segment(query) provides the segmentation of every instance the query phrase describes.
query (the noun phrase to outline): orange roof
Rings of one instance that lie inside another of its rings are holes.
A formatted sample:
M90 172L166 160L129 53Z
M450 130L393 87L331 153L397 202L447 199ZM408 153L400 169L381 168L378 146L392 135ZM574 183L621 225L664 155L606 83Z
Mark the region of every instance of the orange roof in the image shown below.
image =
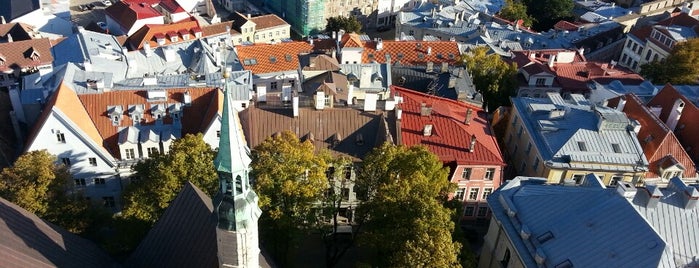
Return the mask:
M696 172L695 166L691 159L671 130L656 116L652 113L648 107L644 106L642 101L635 94L627 94L623 96L625 100L623 111L631 119L636 120L640 123L641 127L637 136L645 155L649 162L649 171L645 176L650 178L661 177L660 169L667 156L672 156L685 168L684 177L694 177ZM618 107L621 97L612 98L608 103L608 107Z
M93 122L100 134L105 146L116 158L120 158L118 147L118 133L119 127L124 127L134 125L128 114L128 105L145 104L145 111L140 125L150 125L155 124L155 120L149 111L153 105L162 104L183 103L183 94L187 91L189 92L192 100L190 106L183 106L182 115L182 135L190 133L195 133L202 132L201 126L205 121L207 126L209 122L213 119L213 115L207 112L210 106L215 99L217 89L211 88L195 88L187 89L183 88L179 89L167 89L167 100L160 102L149 102L147 99L147 90L122 90L100 93L102 94L86 94L78 95L89 116L89 121ZM121 122L119 126L114 126L110 118L106 115L107 107L121 105L124 111ZM164 124L172 124L172 118L166 117L163 121Z
M699 136L695 135L699 132L699 124L697 124L697 118L699 118L699 108L696 107L695 104L684 96L671 85L667 84L662 90L647 103L647 106L652 107L661 107L662 109L659 117L663 122L667 122L670 113L673 108L675 101L679 99L683 101L685 104L677 124L674 132L679 141L685 149L688 154L695 163L699 162Z
M132 50L138 50L142 48L144 43L148 42L152 48L159 47L156 36L165 35L169 33L174 34L178 37L178 42L186 41L184 39L185 34L190 39L195 39L195 37L193 29L199 28L198 22L192 16L190 19L170 24L147 24L127 38L127 42ZM166 40L164 46L177 42L171 42L169 37L164 39Z
M381 63L386 63L386 55L390 55L391 62L399 62L404 65L423 65L429 62L439 64L446 62L452 65L457 65L461 63L461 54L457 42L449 41L382 41L382 49L378 50L376 48L377 43L375 41L365 42L362 58L362 63L370 63L374 61ZM435 68L439 68L436 64Z
M250 70L253 74L257 74L277 72L292 70L296 71L299 67L299 63L298 54L311 52L313 48L310 44L303 42L283 42L275 44L260 44L241 46L236 47L238 57L245 70Z
M438 156L445 163L454 162L460 165L493 165L506 166L503 157L494 135L487 119L487 114L479 107L462 102L430 95L395 86L390 86L396 96L401 96L403 100L399 107L403 110L400 130L402 143L409 146L416 145L423 145ZM430 116L421 116L421 106L422 102L433 108ZM423 129L428 124L432 125L432 136L423 136ZM474 111L469 124L464 124L468 109ZM476 144L473 152L469 152L472 135L476 137Z
M348 33L344 35L343 35L341 39L342 48L347 47L361 48L365 46L364 45L360 38L358 34L354 33Z

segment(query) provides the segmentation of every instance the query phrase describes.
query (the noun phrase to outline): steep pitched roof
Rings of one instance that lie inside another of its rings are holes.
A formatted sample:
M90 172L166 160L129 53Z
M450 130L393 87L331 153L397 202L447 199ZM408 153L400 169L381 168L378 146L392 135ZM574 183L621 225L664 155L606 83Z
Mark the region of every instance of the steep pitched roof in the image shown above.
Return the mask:
M160 46L157 41L158 38L163 38L165 41L164 46L178 42L172 42L168 35L174 33L180 43L181 42L191 39L195 39L195 30L200 29L198 21L191 16L189 19L174 23L161 25L155 24L150 24L146 25L132 34L132 35L127 38L127 42L132 50L138 50L142 48L145 42L149 42L151 49Z
M424 65L428 62L433 62L438 70L438 64L445 62L451 65L459 65L461 60L461 54L457 42L453 41L381 41L382 45L382 49L377 49L378 42L374 41L369 41L364 44L364 48L362 56L362 63L368 63L373 62L384 63L388 62L387 57L390 58L390 62L395 63L397 62L403 65Z
M146 1L142 1L138 3L132 3L125 1L118 1L106 9L105 10L105 14L121 25L124 29L130 29L134 25L137 20L161 16L163 15L161 14L148 3Z
M4 7L0 9L0 16L3 16L8 22L40 8L41 4L39 0L27 0L23 1L9 0L0 0L0 6Z
M401 131L402 143L406 145L425 145L444 162L454 162L458 164L483 164L504 166L505 164L502 154L488 122L486 113L478 107L466 103L429 95L396 86L390 87L395 95L403 98L403 103L399 104L402 110ZM432 108L430 116L421 116L421 107L423 103ZM426 125L432 125L432 136L423 136L423 130ZM476 144L473 152L469 152L472 135L476 137ZM468 124L465 123L468 109L472 111L472 117Z
M696 167L689 156L671 130L650 111L636 95L632 94L626 94L626 95L609 100L608 107L619 107L619 103L623 96L624 103L623 110L630 119L639 121L641 127L637 135L638 139L649 162L649 170L645 178L656 178L662 176L661 171L662 165L665 161L667 156L671 156L679 162L685 169L683 177L687 178L696 176Z
M360 48L364 47L364 45L360 38L358 34L354 33L348 33L344 35L343 35L340 42L342 47L345 48Z
M3 72L15 69L36 67L44 65L50 65L53 61L53 57L51 53L51 41L47 38L43 38L41 39L32 39L7 43L0 43L0 72Z
M4 42L8 41L9 36L11 36L13 41L19 41L31 39L34 37L35 33L33 26L23 23L6 23L4 24L0 24L0 41L4 41Z
M176 13L185 12L185 10L174 0L160 0L159 5L161 7L171 13Z
M663 89L659 91L657 95L650 100L647 104L650 107L660 107L661 109L660 115L658 116L661 121L667 122L674 104L678 100L682 100L685 105L683 109L674 132L676 136L685 149L688 154L695 163L699 162L699 136L695 135L699 132L699 124L696 123L697 118L699 118L699 108L690 100L684 96L671 85L667 84Z
M170 204L158 221L127 260L124 266L131 267L218 267L216 233L216 226L217 222L212 201L207 195L190 182L187 182L177 196Z
M0 197L0 259L2 259L2 266L11 267L112 267L117 264L104 252L98 246L87 240L43 220L37 216Z
M311 52L313 47L309 44L304 42L284 42L275 44L258 44L246 46L237 46L237 53L238 57L243 66L243 70L249 70L256 74L290 71L296 72L299 67L299 63L298 54L306 52Z

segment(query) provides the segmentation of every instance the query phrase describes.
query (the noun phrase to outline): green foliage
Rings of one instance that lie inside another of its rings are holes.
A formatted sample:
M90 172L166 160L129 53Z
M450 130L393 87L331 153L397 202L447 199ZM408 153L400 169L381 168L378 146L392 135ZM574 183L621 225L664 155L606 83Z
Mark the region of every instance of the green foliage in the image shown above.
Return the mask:
M533 17L535 22L533 28L538 31L545 31L551 29L556 22L566 19L571 19L572 13L574 6L573 0L523 0L523 2L527 7L528 13Z
M691 40L675 45L669 56L665 59L648 63L641 66L640 74L651 80L656 84L664 84L668 83L677 84L696 84L699 77L699 68L695 65L699 60L699 39L689 39Z
M327 22L325 30L327 32L339 31L341 29L345 30L345 32L352 33L352 32L359 33L362 28L362 24L358 21L356 17L351 16L351 17L338 16L336 17L331 17L326 19Z
M216 153L203 140L202 134L188 134L184 137L176 140L172 143L168 154L160 154L138 163L134 168L135 174L139 179L127 187L124 194L125 207L122 213L125 218L133 217L137 219L152 223L156 221L183 187L186 181L190 181L212 197L217 192L218 182L217 173L212 162Z
M459 265L457 256L461 248L461 244L452 240L454 225L452 218L454 211L444 206L449 193L455 190L455 186L448 181L448 168L443 167L438 158L424 147L418 146L408 148L387 143L372 151L365 159L357 181L356 187L363 201L357 209L357 218L361 225L360 243L374 249L376 257L372 266L389 267L453 267Z
M518 0L506 0L503 8L499 11L498 15L503 18L514 22L522 18L524 27L532 27L534 20L534 18L530 16L527 12L527 6Z
M517 68L515 64L509 64L505 62L496 54L487 54L489 49L486 45L473 49L469 53L462 56L464 63L471 74L475 87L483 96L484 100L490 112L501 106L510 106L510 102L509 97L516 95L517 83L516 77L517 73Z
M285 131L267 139L252 150L251 174L255 181L255 190L259 196L259 204L263 212L260 225L261 234L273 245L271 250L283 266L286 262L290 246L294 243L294 238L300 231L315 225L314 222L317 218L313 209L320 202L328 186L326 172L330 155L324 152L316 153L314 145L309 141L301 142L293 132Z

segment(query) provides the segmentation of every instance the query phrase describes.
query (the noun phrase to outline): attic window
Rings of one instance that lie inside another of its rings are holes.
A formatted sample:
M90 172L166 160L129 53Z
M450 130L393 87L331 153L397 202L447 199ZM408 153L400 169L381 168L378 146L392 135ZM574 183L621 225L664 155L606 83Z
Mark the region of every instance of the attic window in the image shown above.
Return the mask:
M616 143L613 143L612 146L614 152L617 153L621 153L620 145Z
M436 54L436 57L439 59L443 59L443 55L441 53L437 53L439 54Z
M288 62L292 61L292 56L289 54L285 54L285 60Z
M369 59L374 59L374 54L373 53L369 53L368 56Z
M402 60L404 58L404 54L402 53L397 53L397 55L396 55L398 60Z
M244 65L250 66L255 65L257 64L257 60L254 58L250 58L252 59L246 59L243 61Z
M552 232L550 231L548 231L537 237L537 240L542 244L554 238L554 236Z
M587 148L585 142L581 141L578 141L577 144L580 151L587 151Z
M452 53L449 53L448 56L449 59L453 60L455 57L456 56Z
M277 61L276 57L272 56L270 56L269 59L270 63L276 63Z

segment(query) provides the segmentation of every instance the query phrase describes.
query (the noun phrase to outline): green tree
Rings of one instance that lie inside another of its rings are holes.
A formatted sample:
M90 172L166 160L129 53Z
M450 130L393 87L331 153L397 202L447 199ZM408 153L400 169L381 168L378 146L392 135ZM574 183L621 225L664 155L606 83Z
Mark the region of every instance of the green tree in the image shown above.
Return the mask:
M534 18L530 16L527 12L527 6L522 3L521 1L517 0L506 0L503 8L499 12L499 16L505 19L515 22L520 19L524 20L523 21L523 25L527 27L532 27L534 20Z
M183 187L186 181L190 181L210 196L215 195L218 189L218 176L213 164L215 153L203 139L203 135L199 133L195 135L189 134L182 138L176 140L172 143L168 154L159 154L136 164L134 168L138 180L129 185L125 191L124 196L125 206L122 212L125 218L131 217L148 222L152 224L157 220Z
M571 19L572 13L574 6L573 0L524 0L524 3L527 7L528 13L533 17L535 22L532 28L538 31L545 31L553 28L554 24L561 20Z
M323 239L326 251L326 267L334 267L354 244L352 238L348 241L341 239L336 235L328 235L337 233L338 227L338 217L343 206L343 202L349 197L344 195L344 193L349 193L349 188L355 183L351 177L346 176L346 170L353 167L353 162L348 157L335 157L329 160L329 167L327 173L330 184L324 196L322 204L322 208L324 220L319 222L319 230Z
M357 218L361 225L362 231L359 235L360 243L367 246L377 254L372 266L389 267L454 267L459 265L458 255L462 245L452 240L455 225L452 219L454 211L445 206L449 194L455 190L455 186L448 181L448 168L444 167L437 157L422 146L406 147L387 143L372 151L364 160L356 185L362 203L357 209Z
M327 22L326 26L325 31L328 32L338 31L342 29L346 32L351 33L353 32L358 33L362 30L362 24L358 21L356 17L351 16L351 17L338 16L336 17L331 17L326 19Z
M673 49L668 57L662 60L650 62L641 66L640 74L651 80L656 84L663 84L667 83L678 84L696 84L699 77L699 69L696 64L699 60L699 39L691 39L685 42L677 44Z
M329 154L324 152L316 153L314 145L309 141L301 142L291 131L286 131L268 138L252 150L251 174L255 181L254 187L259 196L259 204L263 212L260 222L260 231L264 239L271 243L271 251L282 266L287 265L289 249L295 242L295 238L300 232L315 226L315 222L318 218L314 209L321 201L324 193L328 187L328 180L326 176L328 165Z
M80 195L74 194L71 191L73 184L70 173L65 166L56 164L56 157L45 150L28 152L19 157L12 167L5 168L0 175L0 196L41 217L71 232L81 234L109 215L101 209L92 207L87 200Z
M497 107L510 105L509 97L516 95L517 83L516 74L517 76L517 68L514 63L510 64L505 62L496 54L488 54L489 47L481 46L474 49L462 56L462 60L470 73L476 88L482 95L489 111L494 111Z

